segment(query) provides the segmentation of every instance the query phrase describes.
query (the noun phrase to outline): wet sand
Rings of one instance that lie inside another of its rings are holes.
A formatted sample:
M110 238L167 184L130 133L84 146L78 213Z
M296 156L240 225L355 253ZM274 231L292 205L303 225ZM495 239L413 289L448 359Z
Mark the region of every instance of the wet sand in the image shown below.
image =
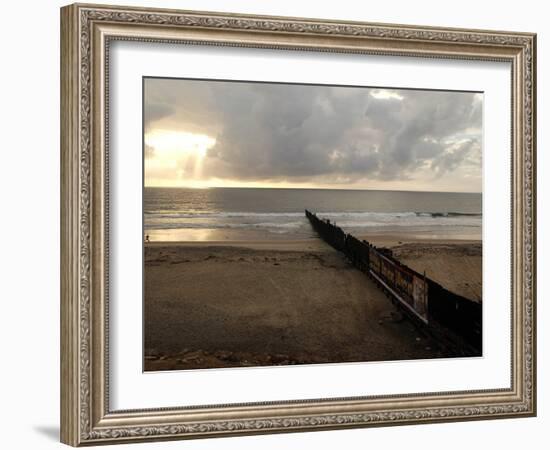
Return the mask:
M145 245L145 297L144 302L145 370L166 370L222 367L416 359L453 356L408 321L371 280L348 263L343 255L318 239L298 241L279 241L150 243ZM420 271L424 270L437 281L444 278L448 260L457 269L468 266L473 258L478 258L481 267L481 247L476 242L407 242L391 239L386 242L403 261ZM467 254L475 251L477 244L479 256ZM481 268L478 276L481 287Z

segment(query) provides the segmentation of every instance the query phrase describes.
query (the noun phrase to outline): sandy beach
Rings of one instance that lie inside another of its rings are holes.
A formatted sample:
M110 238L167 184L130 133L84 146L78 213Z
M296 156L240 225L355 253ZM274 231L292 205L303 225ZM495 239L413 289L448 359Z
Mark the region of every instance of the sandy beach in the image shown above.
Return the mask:
M400 261L417 271L421 273L425 272L427 276L451 291L480 303L482 299L482 244L480 240L438 239L416 239L409 237L386 235L370 235L361 237L368 240L377 246L391 248L394 256Z
M145 294L144 299L145 371L225 367L416 359L454 356L413 325L370 279L349 264L345 257L319 239L224 242L154 242L145 245ZM462 295L481 302L481 245L479 241L435 241L408 239L385 235L368 237L375 245L391 247L396 257L420 272L425 270L430 277Z

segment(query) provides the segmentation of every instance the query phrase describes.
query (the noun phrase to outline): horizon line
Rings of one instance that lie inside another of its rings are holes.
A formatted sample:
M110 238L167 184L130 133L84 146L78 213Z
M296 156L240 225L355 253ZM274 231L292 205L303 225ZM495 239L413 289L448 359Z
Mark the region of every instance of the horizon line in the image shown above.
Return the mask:
M337 188L315 187L271 187L249 186L207 186L203 187L189 186L150 186L144 185L144 188L167 189L190 189L197 190L220 189L268 189L291 190L330 190L353 191L371 191L404 192L435 193L448 193L471 194L483 194L483 191L444 191L414 190L392 189L359 188Z

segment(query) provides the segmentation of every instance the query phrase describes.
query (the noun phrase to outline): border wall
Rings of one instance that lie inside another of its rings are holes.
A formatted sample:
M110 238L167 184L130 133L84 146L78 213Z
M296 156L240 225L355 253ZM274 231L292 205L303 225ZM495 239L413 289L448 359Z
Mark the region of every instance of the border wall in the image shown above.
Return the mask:
M403 264L393 257L391 250L377 247L364 240L360 240L350 234L346 234L342 229L326 219L322 219L306 209L305 214L314 229L324 241L337 250L343 252L349 261L358 269L367 275L416 323L422 326L444 346L463 356L480 356L482 351L482 305L448 290L433 280Z

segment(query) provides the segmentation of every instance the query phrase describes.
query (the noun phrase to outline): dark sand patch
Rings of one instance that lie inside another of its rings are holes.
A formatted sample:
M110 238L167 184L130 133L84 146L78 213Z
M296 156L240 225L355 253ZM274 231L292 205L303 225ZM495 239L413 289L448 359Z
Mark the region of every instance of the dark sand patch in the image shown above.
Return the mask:
M145 370L161 370L266 365L278 365L335 362L399 360L453 356L402 317L399 311L371 280L348 263L343 255L326 246L316 246L314 250L304 249L303 245L296 245L294 250L286 244L281 251L273 247L247 248L238 246L176 245L156 243L145 248Z

